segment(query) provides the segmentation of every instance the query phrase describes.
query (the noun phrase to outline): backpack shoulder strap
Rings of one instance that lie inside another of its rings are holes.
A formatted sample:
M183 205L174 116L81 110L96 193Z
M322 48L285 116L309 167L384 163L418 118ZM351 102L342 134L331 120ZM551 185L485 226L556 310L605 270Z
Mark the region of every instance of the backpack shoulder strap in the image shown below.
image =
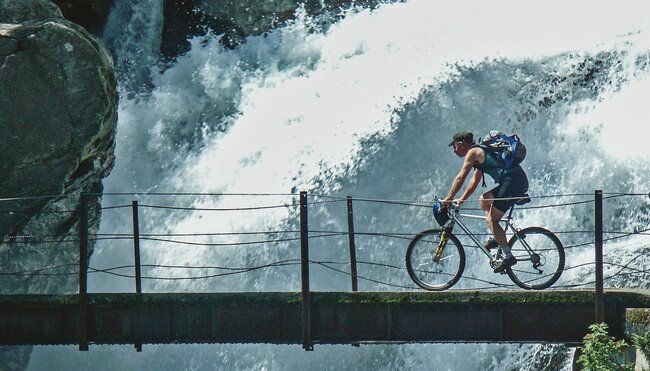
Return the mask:
M484 155L492 155L492 153L486 145L482 144L476 144L469 148L473 148L478 147L484 150ZM475 166L474 167L475 169L483 171L482 172L482 182L481 186L484 188L486 187L485 176L485 172Z

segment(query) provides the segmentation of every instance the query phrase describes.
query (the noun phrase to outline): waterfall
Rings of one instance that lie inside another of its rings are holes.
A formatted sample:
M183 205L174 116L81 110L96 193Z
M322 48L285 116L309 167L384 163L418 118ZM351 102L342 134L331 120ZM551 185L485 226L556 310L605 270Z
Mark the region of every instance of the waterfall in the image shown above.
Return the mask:
M543 225L554 231L571 231L559 235L567 249L567 271L556 285L586 282L591 277L589 231L593 229L591 195L595 189L628 194L647 194L650 181L646 100L650 93L650 30L643 17L649 6L640 1L617 5L584 1L523 4L516 1L483 2L410 0L369 10L358 8L325 28L299 10L295 21L261 36L250 37L236 49L224 49L216 34L191 38L191 50L163 70L151 54L158 46L162 10L136 1L114 15L106 37L117 51L121 90L115 168L105 182L105 192L201 193L179 197L141 196L143 202L179 208L143 211L141 229L153 234L184 234L183 241L209 246L147 241L143 246L143 263L157 265L146 272L151 276L180 277L189 273L165 267L175 265L206 266L190 275L210 275L209 266L255 266L298 258L296 242L284 241L262 246L213 246L219 244L255 242L257 231L283 231L282 238L290 239L297 226L295 192L310 191L310 230L346 231L345 195L365 200L355 202L356 230L368 233L357 241L359 261L385 264L359 266L360 290L414 290L403 267L407 238L386 238L383 234L413 234L431 226L431 209L421 206L446 193L461 164L447 145L455 131L469 130L480 136L493 129L517 133L527 145L528 155L523 165L529 177L534 204L558 207L525 209L517 216L520 225ZM555 361L554 368L566 368L566 348L538 345L410 344L406 345L318 346L312 353L293 345L145 345L142 353L134 353L132 346L92 346L90 352L80 354L75 347L35 347L29 369L245 369L294 370L303 369L540 369ZM145 280L144 292L289 291L299 290L299 266L289 265L207 280ZM605 222L610 231L646 230L650 221L649 197L623 196L606 199ZM648 237L638 235L606 243L606 260L622 265L632 259L645 270L650 266ZM104 268L132 264L129 242L99 241L90 266ZM309 242L313 261L347 261L347 236L334 236ZM507 278L496 277L478 255L468 251L468 266L457 288L485 287L485 283L471 277L508 284ZM311 280L313 290L349 290L349 277L325 266L313 266ZM89 278L90 291L133 291L131 279L95 274ZM130 233L130 213L105 209L100 233ZM633 276L613 276L607 286L646 287L648 280ZM105 206L129 203L132 196L104 196ZM206 209L255 209L219 214ZM406 206L369 200L405 200ZM618 273L620 266L610 265L605 275ZM480 188L467 205L475 208ZM193 213L184 212L189 206L206 210ZM240 235L218 235L214 232L249 233ZM471 227L486 231L478 222ZM140 29L142 33L116 32ZM549 195L575 196L542 198Z

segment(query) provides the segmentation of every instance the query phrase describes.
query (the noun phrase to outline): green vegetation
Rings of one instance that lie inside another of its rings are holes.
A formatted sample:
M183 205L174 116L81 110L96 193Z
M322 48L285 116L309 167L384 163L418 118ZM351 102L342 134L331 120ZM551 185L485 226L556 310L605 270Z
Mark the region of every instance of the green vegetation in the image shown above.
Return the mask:
M628 308L625 314L626 322L635 325L646 326L650 326L650 308Z
M599 324L594 324L589 327L591 332L584 337L582 351L581 355L578 359L578 363L586 370L591 371L634 370L634 365L622 363L622 352L630 347L624 340L617 341L608 334L608 326L604 323ZM632 335L632 339L633 345L643 353L647 359L650 348L650 333L646 333L642 335L636 334Z
M637 349L641 351L646 358L646 359L650 359L650 333L648 332L647 332L642 335L634 334L632 336L633 343Z

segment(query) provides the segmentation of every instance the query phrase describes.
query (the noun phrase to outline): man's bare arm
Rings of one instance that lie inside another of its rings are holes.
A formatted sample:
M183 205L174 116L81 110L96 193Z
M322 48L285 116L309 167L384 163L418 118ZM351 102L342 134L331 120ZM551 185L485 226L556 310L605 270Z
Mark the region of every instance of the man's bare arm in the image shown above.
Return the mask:
M450 202L458 192L465 182L465 180L474 165L474 162L471 157L469 152L463 161L463 165L451 184L451 188L449 189L449 193L447 193L447 198L446 196L444 202Z
M446 203L451 202L451 201L461 188L464 182L472 168L475 162L479 152L477 152L476 148L469 151L465 157L463 164L459 172L453 181L452 185L448 194L445 198L443 202Z
M482 178L483 174L483 172L477 169L476 169L471 179L470 180L466 189L462 196L458 199L453 201L458 203L462 203L468 199L475 190L480 182Z

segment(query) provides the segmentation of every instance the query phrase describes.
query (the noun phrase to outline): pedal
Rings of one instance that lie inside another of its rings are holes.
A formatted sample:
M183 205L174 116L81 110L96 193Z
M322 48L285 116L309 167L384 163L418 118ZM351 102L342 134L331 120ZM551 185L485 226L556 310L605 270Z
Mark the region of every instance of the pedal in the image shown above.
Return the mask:
M496 257L491 260L490 261L490 265L493 270L497 268L501 263L502 262L502 258L496 258ZM506 270L504 270L500 272L497 272L502 275L508 274Z

